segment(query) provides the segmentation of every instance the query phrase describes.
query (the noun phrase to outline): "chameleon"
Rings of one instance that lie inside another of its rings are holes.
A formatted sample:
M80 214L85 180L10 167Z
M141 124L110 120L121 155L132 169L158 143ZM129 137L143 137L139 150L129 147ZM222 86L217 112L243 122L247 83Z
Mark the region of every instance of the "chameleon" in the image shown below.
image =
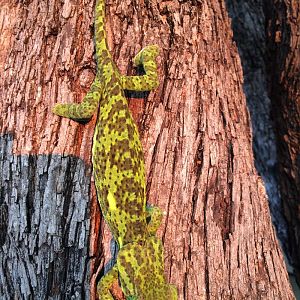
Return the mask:
M163 214L158 207L146 205L146 184L144 156L137 127L130 113L124 90L141 91L149 91L159 86L156 58L160 52L157 45L146 46L134 57L133 62L135 66L142 65L146 74L139 76L125 76L121 75L108 48L105 27L105 0L96 0L95 13L95 42L97 66L96 76L88 92L81 103L56 103L52 110L54 114L77 121L90 119L99 106L99 110L93 138L92 155L92 162L98 201L99 201L102 213L118 245L119 250L115 265L102 277L97 285L97 293L101 300L113 300L110 290L115 281L119 283L127 300L176 300L178 296L176 287L168 283L164 275L163 248L161 240L155 235L161 223Z

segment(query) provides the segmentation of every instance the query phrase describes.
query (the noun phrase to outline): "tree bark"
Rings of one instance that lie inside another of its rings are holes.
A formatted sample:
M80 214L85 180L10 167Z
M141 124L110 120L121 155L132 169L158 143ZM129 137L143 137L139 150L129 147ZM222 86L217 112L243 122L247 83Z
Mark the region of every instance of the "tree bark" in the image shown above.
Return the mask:
M226 2L232 22L234 37L238 47L243 69L244 79L244 90L247 100L247 104L251 117L251 123L253 131L253 148L255 160L255 165L259 174L263 178L268 196L270 209L277 234L282 244L285 248L288 242L287 235L286 222L284 217L279 189L278 174L276 169L278 161L277 157L276 136L274 121L271 114L272 110L272 105L269 93L269 76L267 64L269 58L268 53L268 42L266 28L267 17L264 8L264 2L253 0L237 1L227 0Z
M278 147L278 166L280 178L280 189L283 200L284 210L288 225L289 243L289 250L299 285L300 283L300 180L300 57L299 53L300 41L299 35L300 29L300 5L299 1L289 1L282 0L278 1L269 1L268 9L269 41L270 60L269 67L270 93L272 101L272 109L277 131Z
M91 2L89 6L76 6L67 1L22 1L14 2L2 0L0 4L1 51L0 96L1 94L0 149L0 196L0 299L90 299L90 271L93 255L89 253L89 239L91 235L90 218L90 191L91 167L89 163L93 122L85 126L55 117L51 112L54 101L61 98L65 101L75 100L84 95L94 77L95 63L93 57L92 25L93 7Z
M162 51L158 60L161 84L156 91L140 95L141 99L132 99L138 95L130 94L130 106L137 119L144 148L148 182L147 187L148 202L157 205L167 212L159 233L165 248L165 270L170 282L178 287L179 299L294 299L281 253L272 227L265 189L255 169L252 151L252 136L243 88L243 75L239 57L233 38L225 3L217 0L180 2L172 1L107 1L107 28L110 47L120 71L125 74L133 74L131 58L142 46L157 43ZM95 117L90 123L83 125L51 115L51 109L56 99L63 102L80 101L91 83L95 73L92 32L94 2L75 4L53 0L41 1L33 0L10 5L2 0L10 16L8 42L0 80L1 99L4 104L0 109L3 118L1 122L3 175L1 185L1 231L6 233L1 235L0 296L26 298L94 298L96 282L110 266L116 255L115 245L107 228L97 211L95 192L90 186L91 179L90 152ZM20 262L24 263L18 273L13 267Z

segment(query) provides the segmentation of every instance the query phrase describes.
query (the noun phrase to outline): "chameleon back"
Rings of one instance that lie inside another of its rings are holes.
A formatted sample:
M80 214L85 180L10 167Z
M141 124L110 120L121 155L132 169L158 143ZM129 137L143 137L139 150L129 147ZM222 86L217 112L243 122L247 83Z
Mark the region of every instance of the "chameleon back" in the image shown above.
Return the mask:
M120 247L128 242L146 239L147 233L146 212L144 157L137 128L129 111L128 105L124 93L121 77L117 68L114 63L107 46L106 35L104 23L105 15L105 0L98 1L96 7L95 31L96 43L96 50L98 65L97 76L102 88L102 95L100 103L100 110L94 134L92 156L95 180L98 197L102 212L112 232Z
M93 163L97 192L100 205L104 216L113 234L121 247L128 242L144 239L147 232L146 215L145 181L144 158L137 128L129 111L127 101L120 86L120 80L117 76L113 76L104 82L102 97L99 114L94 136L93 149Z

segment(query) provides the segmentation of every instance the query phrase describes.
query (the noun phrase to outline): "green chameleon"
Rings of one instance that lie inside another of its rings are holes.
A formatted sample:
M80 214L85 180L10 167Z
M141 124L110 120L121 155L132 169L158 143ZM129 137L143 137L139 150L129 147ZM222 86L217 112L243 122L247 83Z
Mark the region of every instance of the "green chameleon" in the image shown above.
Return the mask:
M53 109L54 114L76 120L90 119L100 103L100 109L93 140L92 158L97 194L103 215L111 230L119 246L119 251L115 265L99 282L97 288L100 299L113 300L112 295L109 290L114 282L118 280L127 299L152 300L177 300L177 291L175 287L167 283L164 274L163 251L162 243L155 235L162 219L162 211L156 207L147 208L145 191L146 187L144 157L138 131L129 110L127 100L124 95L124 90L143 91L148 91L158 86L158 77L155 59L158 54L158 47L154 45L149 46L140 51L133 60L135 65L142 65L146 74L142 76L121 76L108 49L104 25L105 17L105 0L96 0L95 22L96 52L98 69L96 77L88 93L80 104L56 104Z

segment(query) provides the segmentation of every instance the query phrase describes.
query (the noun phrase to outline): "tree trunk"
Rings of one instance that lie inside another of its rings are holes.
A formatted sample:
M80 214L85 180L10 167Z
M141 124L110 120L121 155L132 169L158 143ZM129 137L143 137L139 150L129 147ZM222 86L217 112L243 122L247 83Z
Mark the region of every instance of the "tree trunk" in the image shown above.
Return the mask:
M278 1L270 1L268 12L270 63L269 65L270 93L272 101L273 114L276 125L278 138L278 149L280 184L280 189L283 200L284 210L288 225L289 243L289 251L294 266L297 279L300 285L300 180L300 57L299 53L300 41L299 35L300 29L300 5L299 1L289 1L282 0Z
M165 248L165 271L170 281L178 287L179 299L294 299L281 253L272 227L266 194L263 184L254 166L249 118L242 86L243 80L242 70L236 46L232 41L232 33L224 1L214 0L177 2L173 1L107 1L107 28L110 47L121 72L132 74L133 65L129 59L145 45L157 43L162 51L158 60L161 84L157 90L133 100L137 95L130 94L130 106L139 126L144 148L148 182L147 187L148 202L157 205L167 212L159 233ZM35 0L12 4L2 0L0 25L5 24L4 36L7 42L1 50L5 55L0 81L1 108L1 152L0 163L2 167L0 207L1 218L0 295L3 299L20 298L82 299L95 297L95 283L110 266L116 255L116 247L106 226L98 213L91 177L90 152L95 118L85 126L53 115L50 110L56 100L63 102L80 101L94 78L95 64L93 57L93 2L75 4L53 0L41 1Z

